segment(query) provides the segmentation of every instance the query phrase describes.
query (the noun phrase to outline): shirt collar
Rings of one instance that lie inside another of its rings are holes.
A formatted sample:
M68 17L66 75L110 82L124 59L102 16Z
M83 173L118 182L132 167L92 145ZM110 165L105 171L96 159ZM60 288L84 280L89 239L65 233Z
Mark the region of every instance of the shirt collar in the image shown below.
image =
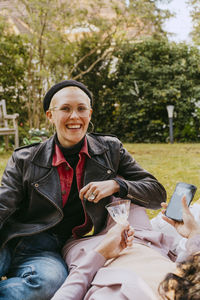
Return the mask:
M53 157L52 166L57 166L63 163L66 163L66 161L62 152L57 144L55 144L54 153ZM79 155L84 155L84 154L88 156L90 159L91 157L88 152L88 145L86 137L85 137L83 145L79 153Z

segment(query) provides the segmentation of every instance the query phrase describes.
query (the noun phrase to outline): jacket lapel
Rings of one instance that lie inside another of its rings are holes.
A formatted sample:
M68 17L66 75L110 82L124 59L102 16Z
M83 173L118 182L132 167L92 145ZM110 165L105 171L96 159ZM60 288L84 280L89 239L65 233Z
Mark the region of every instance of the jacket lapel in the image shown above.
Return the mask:
M53 136L46 141L40 144L40 146L37 150L35 154L32 159L32 162L40 167L47 168L51 168L52 166L52 161L54 149L54 136Z
M32 184L37 191L38 192L45 198L47 199L55 205L58 207L56 208L62 209L62 203L61 190L59 176L56 168L52 168L45 176L41 177L41 179L37 180L37 182L32 183Z
M40 167L40 172L41 176L40 179L35 182L32 183L35 189L47 199L55 204L60 209L62 209L62 200L60 183L59 176L57 170L57 168L53 167L52 166L52 160L54 148L54 136L49 139L40 145L39 149L36 152L32 160L33 164ZM47 169L49 169L49 172L47 172Z
M95 138L90 135L87 135L88 148L88 152L89 152L91 158L87 158L85 168L84 181L84 185L92 181L98 181L107 180L113 178L115 171L106 158L107 157L108 147L104 145L99 141Z

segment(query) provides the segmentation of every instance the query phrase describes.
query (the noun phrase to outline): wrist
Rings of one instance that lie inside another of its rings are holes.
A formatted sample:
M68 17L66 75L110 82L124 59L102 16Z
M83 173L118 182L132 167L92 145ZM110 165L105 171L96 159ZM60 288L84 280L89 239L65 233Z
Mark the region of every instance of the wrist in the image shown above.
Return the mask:
M104 246L103 247L100 245L98 246L94 249L95 251L96 252L97 252L101 255L107 260L109 259L108 254L108 250L107 252Z
M113 194L116 193L118 193L120 190L120 186L118 182L114 180L112 180L113 184Z

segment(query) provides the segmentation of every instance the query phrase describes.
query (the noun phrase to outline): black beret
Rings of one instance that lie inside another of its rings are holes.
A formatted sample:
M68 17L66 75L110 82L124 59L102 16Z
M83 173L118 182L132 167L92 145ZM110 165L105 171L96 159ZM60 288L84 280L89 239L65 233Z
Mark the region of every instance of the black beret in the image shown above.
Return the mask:
M87 88L85 85L80 82L73 80L65 80L63 81L58 83L51 87L47 93L46 94L43 101L43 106L45 113L49 108L50 104L52 97L53 99L54 94L58 92L60 90L66 87L73 86L77 87L84 91L90 99L91 101L91 107L93 103L93 98L91 93Z

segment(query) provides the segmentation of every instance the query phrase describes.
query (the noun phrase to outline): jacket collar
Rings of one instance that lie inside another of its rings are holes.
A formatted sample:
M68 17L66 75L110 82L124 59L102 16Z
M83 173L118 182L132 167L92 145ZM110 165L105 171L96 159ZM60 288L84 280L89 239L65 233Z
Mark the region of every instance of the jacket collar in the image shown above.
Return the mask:
M47 168L51 168L52 166L52 162L55 142L54 141L54 135L47 140L39 145L39 147L33 157L32 160L33 163L41 167ZM101 142L95 135L91 134L87 134L86 136L88 144L88 151L91 156L98 155L99 155L107 151L109 149L105 146Z
M86 137L87 137L88 145L88 151L91 156L95 155L99 155L102 154L108 150L108 149L109 148L102 144L102 142L95 136L97 135L91 134L87 134Z
M53 155L54 149L54 143L55 145L54 139L54 135L47 140L39 145L39 147L33 157L32 160L33 163L41 167L47 168L51 168L52 164Z
M63 163L66 163L66 160L61 150L57 144L55 144L54 148L55 150L53 155L53 159L52 164L53 166L57 166ZM90 156L88 152L87 140L85 137L84 143L80 151L79 150L79 155L84 155L84 154L88 156L89 158Z

